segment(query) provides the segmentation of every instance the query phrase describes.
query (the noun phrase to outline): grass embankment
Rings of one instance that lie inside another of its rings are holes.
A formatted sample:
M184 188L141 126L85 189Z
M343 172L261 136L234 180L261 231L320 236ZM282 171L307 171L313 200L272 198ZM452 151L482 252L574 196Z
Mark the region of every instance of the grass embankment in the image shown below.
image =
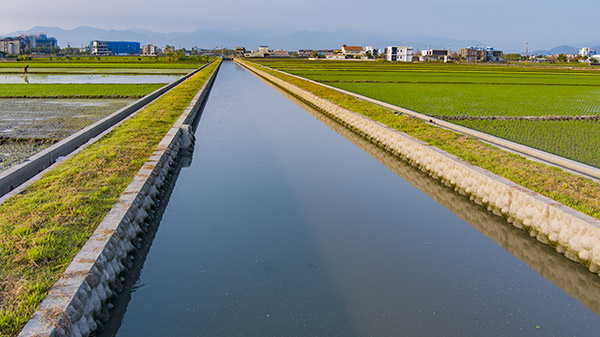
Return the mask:
M434 146L460 158L467 162L480 167L575 209L583 213L600 219L600 184L596 183L591 180L569 173L557 168L528 160L516 154L507 152L469 136L463 135L425 123L421 120L401 115L396 115L392 111L338 92L319 85L271 70L255 64L250 64L270 74L348 109L359 113Z
M166 85L153 83L149 84L43 84L33 83L31 84L2 84L0 87L0 98L137 98L142 97Z
M274 59L260 59L256 63L356 93L467 127L592 166L600 167L600 148L596 145L600 140L600 124L597 120L600 110L600 72L588 69L546 68L523 66L427 63L318 61ZM502 119L515 117L524 119L507 122Z
M0 335L15 336L37 308L55 282L84 244L161 140L217 66L217 61L142 110L98 141L50 171L41 179L0 206Z

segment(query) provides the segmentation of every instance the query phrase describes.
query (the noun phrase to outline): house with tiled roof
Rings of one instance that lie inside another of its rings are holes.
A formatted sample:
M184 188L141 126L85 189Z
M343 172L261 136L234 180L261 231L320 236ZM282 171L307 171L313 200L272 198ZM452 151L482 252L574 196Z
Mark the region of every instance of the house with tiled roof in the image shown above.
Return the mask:
M351 46L343 45L342 48L342 52L345 56L356 57L356 56L361 57L365 56L365 54L364 50L362 46Z

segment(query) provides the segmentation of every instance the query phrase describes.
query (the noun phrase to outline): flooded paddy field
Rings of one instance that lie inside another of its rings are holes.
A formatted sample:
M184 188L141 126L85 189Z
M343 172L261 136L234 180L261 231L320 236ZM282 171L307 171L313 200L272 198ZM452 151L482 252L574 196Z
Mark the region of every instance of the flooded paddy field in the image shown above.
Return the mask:
M442 184L321 115L293 103L237 65L224 63L199 122L191 161L184 164L160 215L141 251L132 274L124 283L124 289L99 337L120 336L558 336L597 336L600 328L600 279L590 272Z
M39 151L89 125L107 116L130 103L134 99L0 99L0 172L20 162Z
M12 166L17 164L40 151L53 144L56 141L50 140L24 140L4 139L0 139L0 172L4 171Z
M133 62L101 63L63 63L16 62L9 64L0 64L0 96L5 98L0 98L0 172L23 161L36 153L107 116L168 83L175 81L200 66L203 62L196 64L161 63L151 64Z
M136 74L173 75L184 75L194 70L196 68L160 68L156 69L148 68L28 68L29 74L131 74L135 75ZM0 74L23 74L24 70L24 66L22 67L0 68Z
M22 73L14 74L0 73L0 83L33 83L56 84L60 83L77 84L105 84L109 83L114 84L125 83L129 84L138 83L169 83L178 79L182 75L178 74L169 75L161 74L79 74L41 74L31 73L26 75Z

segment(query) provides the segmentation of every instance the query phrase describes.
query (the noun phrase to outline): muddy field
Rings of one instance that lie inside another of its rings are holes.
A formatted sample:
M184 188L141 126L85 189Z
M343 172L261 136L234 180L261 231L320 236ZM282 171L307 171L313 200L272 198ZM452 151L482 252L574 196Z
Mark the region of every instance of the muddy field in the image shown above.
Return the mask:
M132 99L0 99L0 172L24 160L39 151L85 127L97 121L132 102Z

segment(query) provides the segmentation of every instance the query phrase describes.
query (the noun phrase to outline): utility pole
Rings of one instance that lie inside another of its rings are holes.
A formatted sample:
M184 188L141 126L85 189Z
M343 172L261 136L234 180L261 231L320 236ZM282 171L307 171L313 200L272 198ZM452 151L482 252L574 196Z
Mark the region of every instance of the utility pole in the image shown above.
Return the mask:
M528 40L526 43L526 66L528 63Z

